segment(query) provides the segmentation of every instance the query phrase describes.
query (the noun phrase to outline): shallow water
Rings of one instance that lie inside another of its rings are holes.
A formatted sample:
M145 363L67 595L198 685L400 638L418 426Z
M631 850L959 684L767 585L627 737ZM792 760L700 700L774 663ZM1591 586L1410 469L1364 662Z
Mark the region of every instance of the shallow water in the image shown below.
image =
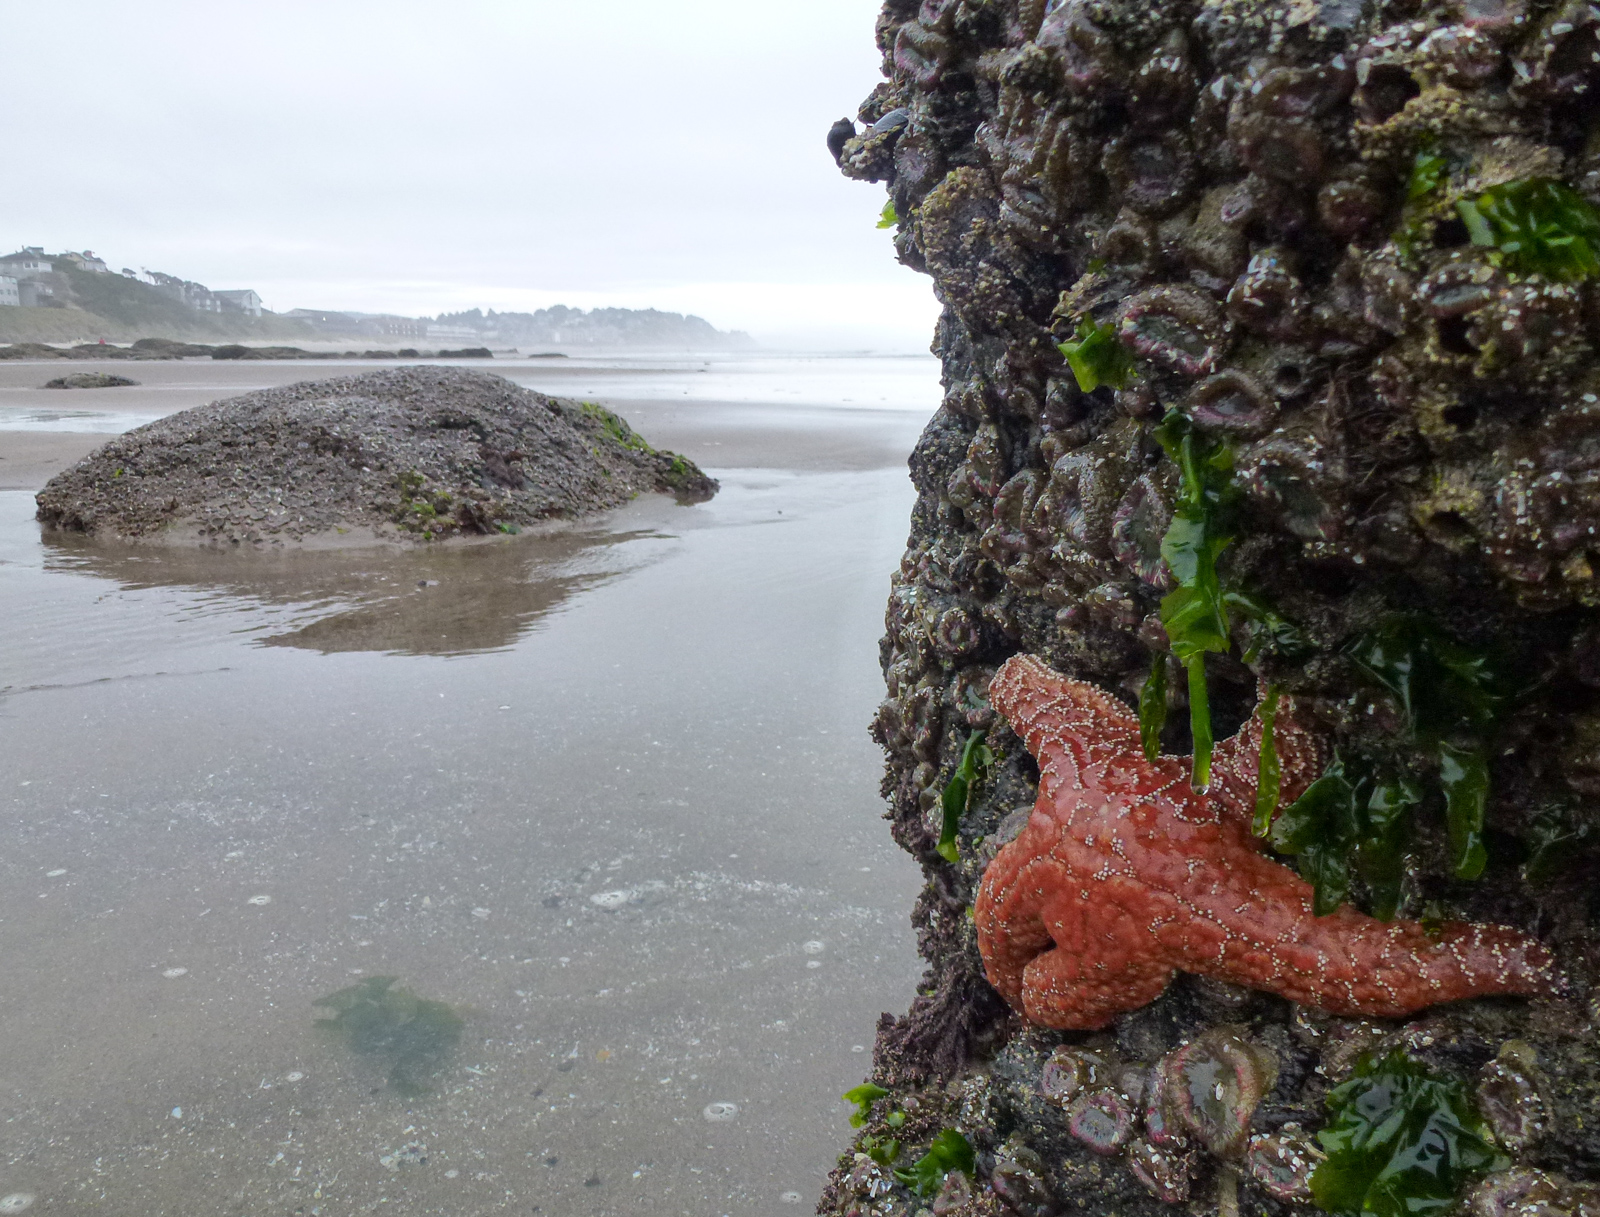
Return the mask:
M835 410L887 410L927 416L939 401L939 365L932 356L805 355L762 353L737 356L616 355L547 359L501 356L491 360L397 360L214 361L206 358L171 361L0 361L0 430L116 434L180 410L256 389L418 363L458 366L491 372L552 395L646 402L742 403L775 406L802 406ZM45 390L43 383L67 372L110 372L139 381L135 386L81 390Z
M33 1212L144 1214L729 1214L806 1210L848 1131L840 1093L863 1078L877 1013L906 1008L918 973L908 915L919 877L881 828L880 755L864 731L881 691L876 647L888 574L898 560L912 496L902 463L920 419L906 410L894 465L818 472L723 467L723 493L695 508L653 496L580 528L459 549L335 554L121 551L41 540L25 493L0 493L0 570L9 640L0 657L0 1005L0 1195L34 1195ZM378 975L454 1009L465 1023L422 1097L406 1098L389 1079L394 1061L314 1026L315 1000Z

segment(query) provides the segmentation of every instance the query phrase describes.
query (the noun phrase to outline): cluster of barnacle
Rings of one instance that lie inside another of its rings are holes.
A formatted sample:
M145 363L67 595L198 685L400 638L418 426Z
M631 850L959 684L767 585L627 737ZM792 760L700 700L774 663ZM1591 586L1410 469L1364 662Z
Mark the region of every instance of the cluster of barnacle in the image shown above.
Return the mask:
M933 881L918 911L931 993L979 970L962 911L993 852L1021 827L1035 774L985 700L996 665L1020 649L1131 698L1168 642L1156 609L1173 584L1161 550L1182 485L1152 431L1170 409L1231 446L1243 517L1223 575L1267 591L1326 653L1386 610L1474 601L1485 630L1558 620L1549 610L1600 606L1600 135L1590 135L1590 101L1600 103L1600 9L1558 0L1173 0L886 0L876 31L886 79L828 141L847 176L888 183L900 260L931 275L945 308L936 339L948 391L911 461L919 496L909 548L893 582L883 657L889 691L873 730L888 752L896 837L928 864ZM954 867L935 854L945 785L976 730L1005 755L969 798ZM1215 654L1206 659L1222 716L1248 711L1262 666ZM1332 723L1356 688L1327 663L1291 674ZM1031 1195L1028 1147L995 1150L994 1194ZM1145 1111L1134 1106L1121 1163L1162 1160ZM903 1078L937 1068L902 1051L916 1036L915 1009L880 1067ZM1513 1172L1507 1189L1566 1195L1579 1186ZM1117 1104L1093 1087L1082 1130L1115 1120ZM1546 631L1559 647L1583 628L1577 613ZM1600 789L1563 758L1569 786L1583 796ZM1171 716L1168 743L1182 749L1182 715ZM1089 344L1123 361L1090 367ZM1574 680L1600 689L1581 654ZM1472 590L1493 582L1507 593L1497 601Z
M1575 109L1600 82L1595 18L1581 3L1534 15L1520 0L1461 0L1421 19L1403 3L1366 11L1352 4L1137 6L1102 0L890 0L878 29L891 77L862 107L867 129L838 143L842 167L853 176L891 182L904 259L933 273L966 350L946 408L980 423L971 456L946 501L970 519L996 510L992 547L1023 587L1060 588L1054 569L1119 558L1159 582L1161 570L1131 524L1110 535L1061 488L1103 456L1080 450L1086 404L1055 349L1084 318L1113 326L1140 371L1115 402L1136 420L1172 406L1236 441L1242 481L1259 508L1318 557L1379 554L1408 563L1430 542L1450 555L1472 554L1537 606L1599 602L1600 458L1592 357L1600 312L1583 258L1585 190L1600 200L1600 150ZM1027 462L1001 461L992 428L1005 417L1030 429ZM1541 203L1503 192L1541 183L1571 206L1538 236ZM1159 517L1161 496L1149 481L1126 493ZM1372 464L1409 467L1373 492ZM1065 492L1066 519L1047 518Z
M1250 1133L1256 1108L1278 1080L1277 1062L1271 1053L1239 1027L1221 1026L1209 1030L1155 1063L1121 1062L1104 1052L1067 1046L1057 1047L1045 1062L1037 1086L1043 1099L1062 1110L1070 1136L1097 1155L1124 1155L1130 1171L1155 1198L1170 1204L1188 1200L1205 1152L1244 1171L1269 1194L1283 1200L1309 1199L1309 1177L1320 1155L1296 1124L1288 1123L1277 1131Z
M1508 1040L1473 1073L1458 1068L1463 1058L1483 1059L1495 1043L1446 1017L1407 1029L1324 1018L1298 1009L1287 1023L1213 1025L1151 1060L1132 1058L1106 1037L1051 1045L1051 1037L1019 1036L987 1067L911 1095L885 1098L837 1175L827 1205L848 1217L1001 1217L1055 1217L1067 1207L1156 1215L1186 1204L1190 1212L1279 1213L1321 1207L1330 1212L1433 1213L1456 1207L1434 1185L1461 1180L1460 1203L1474 1217L1582 1217L1600 1210L1600 1185L1578 1183L1532 1164L1554 1124L1536 1049L1525 1040ZM920 1193L897 1162L912 1156L935 1127L947 1127L971 1153L965 1168L934 1179ZM1345 1112L1340 1128L1317 1133L1301 1124L1322 1105ZM1124 1169L1114 1176L1101 1168L1112 1161Z

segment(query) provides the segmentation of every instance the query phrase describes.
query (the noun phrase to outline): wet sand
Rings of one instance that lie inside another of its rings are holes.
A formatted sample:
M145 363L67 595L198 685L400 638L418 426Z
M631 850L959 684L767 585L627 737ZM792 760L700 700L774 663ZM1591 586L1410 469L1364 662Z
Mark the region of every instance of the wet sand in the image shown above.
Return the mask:
M37 490L57 473L87 456L110 437L103 434L40 431L0 433L0 491L19 490Z
M919 971L907 917L919 877L881 829L878 752L864 732L882 689L875 662L883 603L913 497L902 464L923 418L765 412L728 403L647 403L628 414L649 437L712 465L725 491L698 508L651 496L595 522L477 547L364 554L137 552L40 539L27 492L0 493L0 563L11 643L0 654L0 940L10 982L0 988L0 1195L33 1194L35 1212L142 1214L749 1214L807 1210L848 1130L839 1093L863 1078L877 1013L907 1006ZM455 1007L466 1023L427 1095L407 1099L387 1081L389 1064L313 1027L314 999L377 975Z

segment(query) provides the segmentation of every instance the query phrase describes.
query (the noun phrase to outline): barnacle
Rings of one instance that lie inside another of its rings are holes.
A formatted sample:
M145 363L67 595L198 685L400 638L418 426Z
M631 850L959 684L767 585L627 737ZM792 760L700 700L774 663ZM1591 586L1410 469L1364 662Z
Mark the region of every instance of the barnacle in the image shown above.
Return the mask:
M1192 289L1165 287L1147 290L1131 298L1122 309L1118 336L1132 352L1170 371L1192 378L1214 371L1226 351L1232 332L1231 324L1206 296Z
M1311 1199L1310 1178L1321 1157L1320 1152L1295 1124L1286 1124L1280 1132L1251 1136L1245 1157L1246 1167L1251 1177L1276 1199L1288 1201L1305 1201Z
M1165 1093L1178 1123L1209 1151L1220 1156L1234 1156L1243 1153L1254 1109L1275 1084L1278 1068L1273 1056L1237 1029L1222 1027L1209 1031L1170 1056L1162 1066L1167 1076Z
M1134 1131L1134 1111L1128 1099L1111 1088L1086 1092L1072 1102L1067 1109L1068 1126L1071 1136L1099 1155L1115 1155L1127 1144Z

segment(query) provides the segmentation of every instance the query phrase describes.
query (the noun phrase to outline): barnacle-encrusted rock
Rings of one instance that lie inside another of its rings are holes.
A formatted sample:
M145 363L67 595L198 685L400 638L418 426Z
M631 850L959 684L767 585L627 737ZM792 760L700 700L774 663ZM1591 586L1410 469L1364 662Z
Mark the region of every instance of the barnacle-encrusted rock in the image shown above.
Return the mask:
M37 495L37 516L47 527L111 538L212 544L299 541L360 528L381 538L420 539L515 530L526 524L614 507L647 490L667 491L692 502L712 497L718 485L684 457L654 449L619 417L597 405L545 396L488 373L442 366L401 368L266 389L183 411L119 436L53 480Z
M892 832L930 874L914 917L930 972L910 1013L882 1022L873 1076L908 1093L976 1067L994 1068L993 1143L1011 1146L1005 1168L980 1156L973 1201L1046 1205L1031 1179L1066 1209L1149 1215L1236 1178L1241 1212L1304 1201L1328 1088L1389 1040L1472 1091L1497 1145L1520 1164L1475 1195L1474 1212L1517 1212L1513 1192L1571 1206L1600 1166L1600 1066L1582 1004L1600 985L1593 884L1600 876L1600 43L1596 10L1573 0L925 0L887 0L876 30L886 72L839 151L847 174L885 182L897 213L896 256L930 277L945 308L935 335L947 392L910 461L918 498L882 644L888 696L873 729L887 750ZM1393 911L1425 936L1447 922L1496 923L1539 938L1573 982L1573 997L1465 1003L1400 1027L1327 1019L1258 993L1224 1004L1190 977L1156 978L1100 1031L1062 1034L1027 1026L987 984L971 909L985 876L1025 834L1016 811L1037 801L1040 769L987 699L991 680L1009 657L1025 652L1134 711L1142 690L1161 753L1192 751L1185 654L1163 625L1202 496L1180 470L1165 417L1189 426L1196 452L1226 451L1226 531L1214 574L1234 606L1202 667L1215 739L1228 738L1273 685L1343 759L1353 821L1280 860L1325 886L1340 867L1344 911ZM1223 1023L1276 1060L1279 1077L1212 1147L1174 1108L1164 1063ZM1115 1153L1100 1155L1073 1134L1072 1106L1099 1092L1128 1098L1134 1120ZM971 787L950 860L938 852L944 789L977 730L999 758ZM1382 650L1400 618L1439 639L1431 660ZM1484 866L1463 866L1450 834L1481 811ZM1147 1075L1138 1097L1106 1072L1137 1063ZM1394 836L1379 840L1371 818L1401 804ZM1483 766L1466 809L1462 757Z

